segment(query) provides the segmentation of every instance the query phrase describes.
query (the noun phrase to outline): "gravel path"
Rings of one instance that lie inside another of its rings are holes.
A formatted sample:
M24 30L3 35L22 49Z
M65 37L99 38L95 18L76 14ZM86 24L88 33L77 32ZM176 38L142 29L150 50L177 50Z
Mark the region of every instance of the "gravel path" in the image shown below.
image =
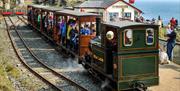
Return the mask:
M159 86L150 87L149 90L150 91L180 91L180 65L177 65L173 63L166 65L160 65L159 73L160 75L160 82Z

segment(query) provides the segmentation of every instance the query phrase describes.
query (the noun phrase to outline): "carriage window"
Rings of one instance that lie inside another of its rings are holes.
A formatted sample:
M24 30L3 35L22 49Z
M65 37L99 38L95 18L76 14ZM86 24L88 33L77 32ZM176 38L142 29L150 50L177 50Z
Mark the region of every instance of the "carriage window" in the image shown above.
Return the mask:
M153 45L154 43L154 30L152 28L148 28L147 30L146 28L146 44L149 45Z
M126 29L124 32L124 46L132 46L133 42L133 31L130 29Z

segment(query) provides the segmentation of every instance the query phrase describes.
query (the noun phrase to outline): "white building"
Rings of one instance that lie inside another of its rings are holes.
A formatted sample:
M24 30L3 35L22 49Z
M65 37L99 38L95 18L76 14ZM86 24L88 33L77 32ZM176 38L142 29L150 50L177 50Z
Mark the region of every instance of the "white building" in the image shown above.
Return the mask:
M126 20L130 20L134 21L135 19L135 17L139 17L142 13L142 11L134 6L123 0L90 0L86 1L79 5L74 7L75 10L83 12L87 12L98 13L102 15L103 17L103 21L113 21Z

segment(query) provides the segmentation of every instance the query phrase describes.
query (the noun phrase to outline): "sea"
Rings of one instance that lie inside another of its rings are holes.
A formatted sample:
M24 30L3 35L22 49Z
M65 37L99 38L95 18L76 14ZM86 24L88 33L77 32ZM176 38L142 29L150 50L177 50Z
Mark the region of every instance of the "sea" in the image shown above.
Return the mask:
M163 21L163 24L166 25L167 25L172 17L173 17L178 20L179 25L178 23L179 26L180 24L180 0L175 2L176 1L172 2L170 1L172 0L170 0L165 2L161 1L162 2L158 1L160 2L156 1L149 1L145 2L147 1L140 2L142 1L136 2L135 2L134 6L143 11L144 14L141 15L146 19L152 20L152 18L155 18L157 21L159 15Z

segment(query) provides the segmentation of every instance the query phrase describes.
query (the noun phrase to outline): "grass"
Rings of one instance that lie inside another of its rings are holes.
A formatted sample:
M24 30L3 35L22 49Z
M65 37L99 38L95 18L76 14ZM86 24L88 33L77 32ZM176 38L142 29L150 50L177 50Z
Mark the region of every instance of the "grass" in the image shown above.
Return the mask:
M13 87L11 81L8 79L7 74L5 70L4 65L3 66L0 62L0 91L13 91ZM2 60L1 59L1 61L2 61Z

